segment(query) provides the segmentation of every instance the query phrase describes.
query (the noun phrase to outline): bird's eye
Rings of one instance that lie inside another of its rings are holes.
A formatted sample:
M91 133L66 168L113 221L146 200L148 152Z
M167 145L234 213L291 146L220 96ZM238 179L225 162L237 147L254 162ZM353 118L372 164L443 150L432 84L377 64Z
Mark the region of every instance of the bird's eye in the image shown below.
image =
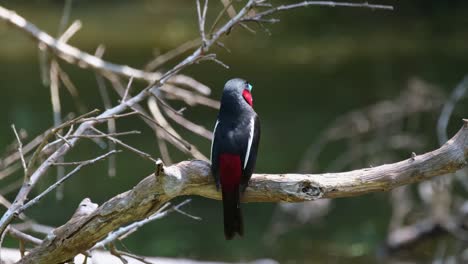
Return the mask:
M250 83L247 82L246 84L246 88L250 93L253 87Z

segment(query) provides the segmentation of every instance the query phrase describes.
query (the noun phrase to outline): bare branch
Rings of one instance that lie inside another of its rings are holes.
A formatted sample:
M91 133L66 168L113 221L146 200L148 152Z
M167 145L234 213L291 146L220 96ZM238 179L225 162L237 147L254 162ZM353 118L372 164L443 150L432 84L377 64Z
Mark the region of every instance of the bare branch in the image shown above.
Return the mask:
M42 243L42 240L28 234L22 232L12 227L10 227L9 229L8 227L8 232L12 237L16 238L25 242L28 242L32 244L38 245Z
M154 163L155 165L157 162L157 160L155 159L149 154L135 148L125 143L118 139L113 137L108 134L106 134L99 130L93 127L91 127L92 130L103 136L107 138L114 143L119 145L125 148L150 161Z
M220 105L219 101L200 95L194 93L190 91L183 89L167 84L166 84L159 88L160 90L168 94L165 96L169 99L176 99L183 100L187 104L191 106L198 105L202 105L207 106L214 109L219 109Z
M4 8L0 6L0 20L3 20L11 24L32 37L59 57L71 64L75 64L81 67L90 68L100 71L107 72L111 72L121 76L132 77L150 82L155 82L163 76L158 72L147 72L125 65L121 65L108 62L90 54L82 51L64 42L57 40L28 21L13 11ZM190 77L182 75L175 76L167 76L165 81L176 84L184 85L188 85L192 88L204 94L211 92L209 88Z
M14 124L11 125L11 126L13 130L18 143L18 150L21 160L22 165L24 170L24 174L26 178L28 174L28 169L26 164L23 152L23 146L20 138L17 132Z
M20 263L51 263L64 261L92 247L99 241L105 238L109 232L132 221L139 221L151 215L168 201L178 196L191 195L198 195L214 199L221 199L221 194L216 190L210 171L210 164L203 161L193 160L182 162L164 169L157 177L153 174L147 177L129 191L118 195L106 202L89 215L80 220L67 224L54 232L55 236L45 239L43 243L24 257ZM309 201L321 198L333 198L360 195L372 192L387 191L396 187L425 180L459 170L467 165L468 155L468 122L466 122L457 134L443 146L431 152L401 161L396 163L346 172L321 174L254 174L243 199L244 202L276 202L280 201L291 202Z
M58 65L58 71L60 79L65 87L68 91L72 97L75 103L77 109L79 113L83 113L86 112L86 107L81 100L79 96L78 90L67 73Z
M16 224L12 224L11 226L16 229L20 231L29 231L42 234L48 234L52 232L55 228L53 227L40 224L36 223L32 221L29 220L24 222Z
M112 155L119 152L119 151L114 150L90 160L89 160L82 162L74 169L66 175L58 180L58 181L51 185L44 191L19 208L16 213L20 213L22 212L31 206L39 202L41 198L53 190L84 167L88 165L90 165L96 162L104 159L111 155Z
M23 154L26 155L31 151L35 149L42 141L46 133L43 133L37 136L23 147ZM19 152L15 152L10 155L2 159L1 164L5 167L6 167L12 164L21 159L21 156Z
M118 136L130 135L141 134L141 131L134 130L132 131L121 132L102 134L97 135L93 134L82 135L68 136L71 138L103 138L111 136L113 137Z
M156 101L154 98L148 98L148 105L151 112L156 121L156 124L158 124L168 136L165 139L186 153L190 153L195 158L204 160L208 160L206 156L202 153L194 146L188 142L183 139L173 128L167 121L160 111ZM185 148L180 148L181 143Z
M57 162L52 164L52 165L57 166L66 165L64 166L75 165L81 165L83 164L88 165L92 163L94 163L97 158L92 159L82 161L68 162L59 163ZM110 153L105 156L115 153L118 153L122 151L115 150L113 151L107 152ZM97 157L101 159L106 158L104 157Z
M257 13L252 17L247 17L241 21L248 21L259 20L265 16L271 15L271 14L292 9L311 6L316 6L339 7L348 7L367 8L374 9L393 10L393 6L387 5L377 5L369 4L368 2L358 3L337 2L331 1L303 1L303 2L292 4L286 5L282 5L275 7L269 9L265 11Z
M221 0L224 6L224 8L220 11L218 15L214 21L209 31L209 35L211 36L219 22L224 14L225 13L227 12L230 17L232 18L236 15L236 11L235 10L232 6L233 0Z
M207 41L207 39L205 33L206 11L207 13L208 0L205 0L204 4L203 11L201 11L200 4L200 0L196 0L197 10L199 25L199 29L202 41L202 48L204 49L206 45Z
M180 115L176 114L170 110L166 110L166 108L162 108L164 109L167 116L174 121L188 130L205 138L209 140L211 140L213 135L213 133L209 130L202 126L194 123Z
M125 92L122 98L122 101L125 102L129 93L131 88L132 88L133 78L134 77L131 77L128 82L127 86L125 90Z
M468 88L468 74L456 87L453 91L450 97L444 105L440 114L437 124L437 132L439 143L440 145L447 141L448 137L447 136L447 128L450 118L455 107L458 101L464 97L467 92Z
M7 185L2 187L0 190L0 194L2 195L6 195L18 189L22 186L24 180L22 179L24 178L20 178L15 181ZM9 208L11 208L10 206Z
M53 60L52 60L50 68L50 88L51 98L53 113L54 126L59 126L61 122L61 108L60 101L59 86L58 65L57 61Z
M101 116L103 115L96 117L82 118L78 120L76 120L76 123L95 122L100 122L105 121L111 119L116 119L135 115L139 115L140 114L136 111L132 111L127 113L121 114L114 114L107 116Z
M217 58L216 54L212 53L214 54L208 54L202 57L201 57L199 61L210 60L208 61L213 61L218 64L222 66L223 68L228 69L229 69L229 66L225 64L225 63L218 59Z
M183 206L190 202L192 200L188 199L179 204L168 209L163 210L170 205L169 203L165 205L153 215L143 220L136 222L124 227L118 229L118 230L111 233L103 240L97 243L93 248L94 249L103 248L107 245L124 236L128 236L128 233L133 233L139 228L146 224L155 220L160 219L175 211L178 211Z
M77 20L76 19L65 32L60 36L58 40L63 42L67 42L77 31L81 29L82 25L81 21Z
M188 51L197 47L200 43L199 39L197 37L197 39L189 41L171 50L164 54L158 56L147 64L144 69L148 71L153 71L157 69L164 64L182 54Z
M17 164L13 164L0 171L0 180L1 180L11 175L21 168L23 168L22 167L21 163L15 163Z
M53 114L54 126L57 127L60 125L62 117L61 116L61 111L60 94L59 90L60 86L60 76L62 76L66 79L67 75L61 70L58 62L54 58L50 64L50 89ZM57 36L58 38L58 42L66 43L81 27L81 22L77 20L73 22L71 26L64 32L65 27L68 23L71 14L72 0L66 0L62 14ZM65 174L65 168L62 166L57 166L57 180L60 180ZM56 191L56 199L59 200L63 199L63 184ZM77 91L72 89L74 88L70 81L67 86L68 90L71 91L72 97L75 93L75 98L77 98ZM60 135L60 131L57 131L56 135L71 147L71 144L67 140ZM59 157L57 162L63 162L64 157Z
M60 94L59 87L60 89L59 76L59 67L58 63L55 59L50 62L50 74L49 78L50 82L50 92L53 114L53 123L54 127L58 127L62 121L61 109ZM57 166L57 180L61 179L65 174L65 169L61 166ZM63 191L59 188L56 193L56 198L60 201L63 197ZM63 157L60 157L58 161L61 162L63 161ZM61 131L57 131L57 136ZM66 143L69 144L69 142Z
M105 80L103 76L95 72L95 76L98 86L99 90L105 109L109 109L112 108L112 104L110 98L105 82ZM109 177L114 177L116 174L116 156L111 156L108 160L108 173ZM107 124L108 133L116 133L116 119L108 119ZM95 55L100 58L103 56L105 49L103 45L99 45L95 52ZM116 150L116 145L113 141L109 141L108 146L110 151Z
M64 8L63 8L61 20L60 21L57 35L61 35L64 32L65 28L67 25L70 17L72 5L72 0L65 0Z

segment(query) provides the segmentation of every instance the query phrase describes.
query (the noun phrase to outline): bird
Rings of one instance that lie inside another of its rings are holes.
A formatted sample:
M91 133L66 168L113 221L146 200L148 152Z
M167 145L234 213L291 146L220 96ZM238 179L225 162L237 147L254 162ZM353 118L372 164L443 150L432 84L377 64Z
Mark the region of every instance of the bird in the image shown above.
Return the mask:
M240 199L247 187L250 179L255 168L260 137L260 120L253 108L252 85L244 79L236 78L226 81L221 98L221 103L220 108L214 128L211 149L211 171L215 180L217 191L221 188L223 205L224 221L224 232L226 240L230 240L234 238L236 234L242 237L244 232L243 222L240 204Z

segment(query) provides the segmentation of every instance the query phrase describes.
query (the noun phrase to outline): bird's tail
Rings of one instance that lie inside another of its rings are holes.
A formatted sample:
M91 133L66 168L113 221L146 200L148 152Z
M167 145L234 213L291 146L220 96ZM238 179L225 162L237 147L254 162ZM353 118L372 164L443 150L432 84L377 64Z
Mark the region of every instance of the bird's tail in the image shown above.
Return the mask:
M226 240L232 240L236 233L240 236L243 236L243 223L241 210L240 205L240 196L239 187L233 189L228 192L223 190L222 193L223 204L224 218L224 231Z

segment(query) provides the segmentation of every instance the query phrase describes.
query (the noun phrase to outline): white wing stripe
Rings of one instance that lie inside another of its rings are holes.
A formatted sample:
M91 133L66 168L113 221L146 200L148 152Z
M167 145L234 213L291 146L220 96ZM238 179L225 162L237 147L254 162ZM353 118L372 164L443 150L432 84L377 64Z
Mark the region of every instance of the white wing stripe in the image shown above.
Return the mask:
M212 164L213 161L212 159L213 157L213 149L215 138L216 130L219 123L219 120L217 120L215 124L213 132L213 136L211 146L210 160Z
M255 117L252 117L250 121L250 130L249 137L246 154L245 157L244 164L243 168L245 169L247 165L249 159L251 147L253 139L254 133L255 123L254 125L255 119Z

